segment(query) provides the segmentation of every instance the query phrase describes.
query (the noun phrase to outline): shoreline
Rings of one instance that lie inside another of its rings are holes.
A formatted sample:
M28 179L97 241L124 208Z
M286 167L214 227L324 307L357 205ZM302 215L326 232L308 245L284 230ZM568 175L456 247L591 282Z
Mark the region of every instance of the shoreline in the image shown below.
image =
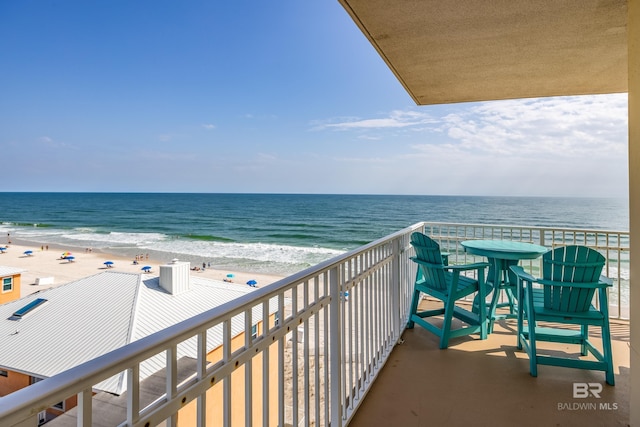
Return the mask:
M81 248L58 244L44 244L11 237L10 245L1 244L1 248L7 246L7 250L0 254L0 266L12 267L24 270L21 274L21 298L42 290L58 286L105 271L115 271L139 274L147 274L153 276L159 274L159 267L168 261L155 259L150 251L149 257L142 260L135 265L133 257L114 254L97 249ZM261 287L279 280L286 276L270 274L247 272L230 269L224 270L206 267L203 271L201 263L192 263L190 268L199 267L198 271L191 270L191 275L213 280L228 281L243 286L249 286L245 283L250 280L257 280L257 286ZM36 285L36 278L54 277L54 284ZM62 252L71 252L76 259L72 262L61 258ZM151 273L145 273L141 270L143 266L151 266ZM104 266L106 261L113 261L113 267ZM24 255L27 250L32 250L32 255ZM188 258L179 261L191 262ZM230 279L226 276L230 274L234 276Z

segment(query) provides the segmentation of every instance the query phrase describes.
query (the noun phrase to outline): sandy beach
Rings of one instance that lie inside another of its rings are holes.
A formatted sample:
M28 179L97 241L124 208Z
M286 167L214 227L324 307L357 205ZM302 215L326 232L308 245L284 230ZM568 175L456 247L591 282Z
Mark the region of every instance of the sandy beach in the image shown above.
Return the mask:
M24 270L21 275L21 297L41 290L60 285L107 270L106 261L112 261L114 265L108 270L135 273L143 273L142 267L147 266L151 267L150 275L159 274L159 266L166 263L145 257L138 264L134 264L134 259L122 257L86 249L82 250L74 250L49 244L49 246L31 245L26 242L12 240L11 244L2 246L8 246L4 253L0 253L0 266L19 268ZM232 271L224 271L208 268L202 269L202 264L196 264L192 263L191 267L200 267L199 271L192 271L193 276L203 277L222 281L226 279L243 286L250 280L255 280L258 287L264 286L281 279L281 276ZM53 277L54 283L45 285L36 285L37 278ZM62 258L63 252L71 252L74 258L72 262ZM234 275L231 279L226 278L229 273ZM26 255L25 251L32 251L31 255ZM189 261L187 258L179 261Z

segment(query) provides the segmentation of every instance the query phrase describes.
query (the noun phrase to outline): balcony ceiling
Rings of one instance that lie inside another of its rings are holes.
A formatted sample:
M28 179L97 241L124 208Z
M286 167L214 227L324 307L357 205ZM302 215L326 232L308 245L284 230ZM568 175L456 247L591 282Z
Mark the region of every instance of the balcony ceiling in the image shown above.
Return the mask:
M432 0L339 0L417 104L422 105L488 100L627 92L627 0L460 0L454 1Z

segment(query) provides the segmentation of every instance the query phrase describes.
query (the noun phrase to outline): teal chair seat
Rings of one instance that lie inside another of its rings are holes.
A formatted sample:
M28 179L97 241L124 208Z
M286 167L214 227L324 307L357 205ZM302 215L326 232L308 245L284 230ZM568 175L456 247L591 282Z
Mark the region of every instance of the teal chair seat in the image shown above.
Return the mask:
M488 267L488 263L478 263L466 265L448 265L448 255L441 252L438 244L426 235L416 232L411 235L411 245L415 248L416 256L411 258L418 266L407 328L412 329L416 323L440 337L440 349L448 348L450 338L477 333L479 333L482 339L486 339L488 330L488 315L485 303L487 292L484 277L484 269ZM443 308L419 311L418 306L423 293L443 302ZM476 294L475 302L471 310L466 307L456 304L456 302L472 294ZM436 322L427 320L436 316L442 316L442 327L437 326ZM465 323L460 327L454 328L452 321L455 318ZM460 273L475 270L477 279Z
M537 365L551 365L574 368L604 371L607 384L615 384L613 367L608 308L607 288L612 285L612 281L601 274L605 261L604 256L595 250L582 246L573 245L558 248L543 255L542 278L535 278L516 265L509 268L518 276L518 298L522 302L518 317L518 348L526 351L530 360L530 374L537 377ZM538 345L540 341L554 342L580 345L582 356L592 355L594 359L554 356L541 353ZM589 326L601 328L602 345L600 350L589 337ZM599 302L598 307L592 303L597 292Z

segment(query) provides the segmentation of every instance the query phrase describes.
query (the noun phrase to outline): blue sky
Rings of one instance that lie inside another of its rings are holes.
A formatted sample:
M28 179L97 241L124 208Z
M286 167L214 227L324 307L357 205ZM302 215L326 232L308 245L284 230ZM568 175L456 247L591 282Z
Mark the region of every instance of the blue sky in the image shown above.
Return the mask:
M336 0L316 2L284 0L275 2L161 1L86 1L10 0L0 2L0 154L4 179L0 180L0 191L105 191L322 193L583 196L628 196L627 94L520 100L417 107Z

